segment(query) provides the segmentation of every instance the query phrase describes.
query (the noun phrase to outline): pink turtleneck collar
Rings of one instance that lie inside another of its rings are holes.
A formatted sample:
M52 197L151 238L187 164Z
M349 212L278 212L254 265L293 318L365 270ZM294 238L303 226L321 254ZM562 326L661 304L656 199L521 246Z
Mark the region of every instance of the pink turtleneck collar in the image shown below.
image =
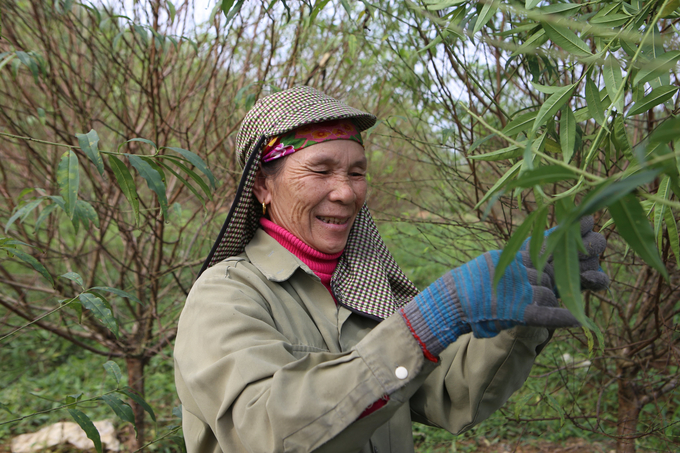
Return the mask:
M323 284L335 299L332 292L330 284L332 275L336 268L340 257L344 251L333 254L326 254L318 251L306 244L294 235L282 227L263 217L261 217L260 224L264 231L297 257L313 271L320 279Z

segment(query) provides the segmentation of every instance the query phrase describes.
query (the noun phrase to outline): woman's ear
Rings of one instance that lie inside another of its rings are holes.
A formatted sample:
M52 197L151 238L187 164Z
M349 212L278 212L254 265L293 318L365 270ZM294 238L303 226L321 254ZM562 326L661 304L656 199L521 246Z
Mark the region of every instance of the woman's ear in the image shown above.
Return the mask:
M258 170L255 176L255 180L254 184L253 191L259 203L263 203L267 204L267 205L271 203L271 192L267 186L266 182L268 178L263 174L261 170Z

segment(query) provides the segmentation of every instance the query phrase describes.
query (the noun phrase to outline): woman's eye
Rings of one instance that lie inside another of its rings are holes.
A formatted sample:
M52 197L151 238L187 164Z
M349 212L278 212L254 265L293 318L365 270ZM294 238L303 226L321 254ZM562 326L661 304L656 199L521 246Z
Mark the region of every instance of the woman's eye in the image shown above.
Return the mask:
M328 170L313 170L313 173L317 174L326 175L330 173Z

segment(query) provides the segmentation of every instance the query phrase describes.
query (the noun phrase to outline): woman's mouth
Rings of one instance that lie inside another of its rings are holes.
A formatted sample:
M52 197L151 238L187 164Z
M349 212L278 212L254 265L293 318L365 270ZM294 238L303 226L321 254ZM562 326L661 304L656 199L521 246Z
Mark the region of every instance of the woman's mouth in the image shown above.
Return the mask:
M328 224L341 225L346 224L349 218L347 217L337 218L339 217L333 217L317 216L317 219L321 220L323 222Z

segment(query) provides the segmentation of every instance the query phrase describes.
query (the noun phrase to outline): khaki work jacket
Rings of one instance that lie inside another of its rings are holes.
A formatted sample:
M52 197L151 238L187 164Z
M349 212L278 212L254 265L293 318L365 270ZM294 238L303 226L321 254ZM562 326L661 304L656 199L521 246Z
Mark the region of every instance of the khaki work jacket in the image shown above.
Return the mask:
M227 259L205 271L191 289L179 322L175 351L175 371L177 390L183 406L183 427L188 453L350 452L391 453L414 452L411 420L459 433L482 421L503 404L528 376L538 348L548 339L547 329L517 327L490 339L477 339L465 334L442 353L438 364L428 361L399 314L394 314L381 323L337 305L312 270L260 229L243 254ZM359 420L362 411L386 394L390 401L382 408Z

